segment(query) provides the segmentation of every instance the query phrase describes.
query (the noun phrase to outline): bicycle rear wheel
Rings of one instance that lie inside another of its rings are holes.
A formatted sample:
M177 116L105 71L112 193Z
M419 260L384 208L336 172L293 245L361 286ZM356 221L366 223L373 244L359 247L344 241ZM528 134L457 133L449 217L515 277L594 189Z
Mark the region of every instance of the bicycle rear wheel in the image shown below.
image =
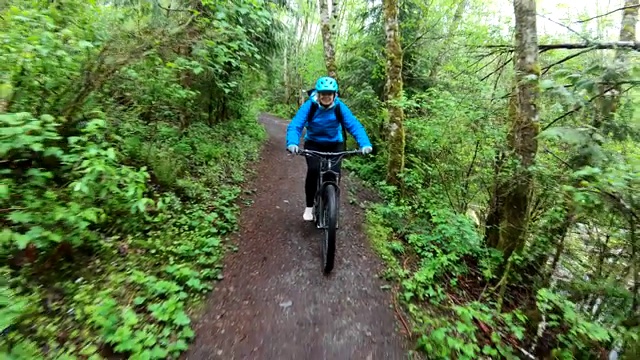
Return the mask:
M337 202L336 189L332 184L325 187L322 213L324 222L324 239L322 245L322 250L323 270L324 274L329 274L332 270L334 265L336 242L337 208Z

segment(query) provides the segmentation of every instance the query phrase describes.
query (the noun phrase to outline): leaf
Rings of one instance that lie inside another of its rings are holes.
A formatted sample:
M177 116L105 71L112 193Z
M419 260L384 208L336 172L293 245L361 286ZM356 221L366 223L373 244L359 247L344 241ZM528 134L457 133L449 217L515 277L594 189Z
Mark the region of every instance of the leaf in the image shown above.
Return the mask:
M79 353L80 355L87 356L94 354L98 351L98 347L95 345L90 344L83 347Z
M185 327L182 331L180 336L181 338L190 339L194 337L195 335L194 330L189 327Z
M498 351L490 346L485 344L482 350L482 353L486 355L492 356L496 356L498 355Z
M17 246L18 250L24 250L28 245L31 241L30 237L23 234L17 233L13 233L12 235L14 241Z
M545 80L540 81L540 88L545 89L547 89L554 88L556 84L555 83L553 80L547 79L543 79Z
M135 297L133 301L134 305L138 306L144 304L145 300L146 302L146 297L138 296L136 297Z
M13 89L11 84L9 83L2 83L4 84L0 84L0 99L9 99L13 93Z
M137 313L130 308L125 308L123 311L122 315L124 322L125 326L130 326L134 325L138 323Z
M540 138L547 139L554 139L554 138L573 145L584 144L590 140L586 129L580 128L556 127L552 127L539 134Z
M152 359L163 359L167 358L168 354L169 354L168 349L162 347L158 345L157 345L152 348L152 349L150 354Z
M9 187L7 184L0 184L0 199L5 200L9 199L10 196Z
M4 245L9 243L14 233L8 227L4 227L0 233L0 245Z
M78 43L79 47L86 49L89 48L93 48L94 46L91 42L84 40L80 40Z
M180 311L175 314L174 318L173 323L179 326L185 326L189 325L191 321L184 311Z
M445 339L447 331L447 329L443 327L441 327L431 332L430 337L434 340L439 343L444 341L443 340Z
M183 351L188 349L188 345L184 340L180 339L175 342L176 343L171 344L173 349L174 350Z
M586 90L590 92L593 92L596 84L594 80L590 78L582 77L580 80L576 81L575 85L575 89L578 90L582 90L582 89Z
M106 152L108 158L112 160L116 160L116 156L115 149L113 148L108 148Z
M9 214L8 219L10 220L14 223L19 224L24 224L32 222L34 219L32 214L27 212L21 211L13 211Z

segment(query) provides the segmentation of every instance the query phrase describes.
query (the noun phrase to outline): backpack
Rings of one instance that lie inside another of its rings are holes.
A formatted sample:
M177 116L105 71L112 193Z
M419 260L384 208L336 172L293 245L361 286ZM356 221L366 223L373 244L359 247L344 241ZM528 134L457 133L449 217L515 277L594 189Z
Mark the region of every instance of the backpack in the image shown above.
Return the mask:
M344 147L346 150L347 140L347 135L346 128L344 124L344 119L338 103L336 103L334 107L334 111L336 118L339 122L341 124L343 136L343 141ZM310 123L315 113L319 108L319 104L312 101L310 109L307 116L307 123ZM306 92L310 95L313 89Z

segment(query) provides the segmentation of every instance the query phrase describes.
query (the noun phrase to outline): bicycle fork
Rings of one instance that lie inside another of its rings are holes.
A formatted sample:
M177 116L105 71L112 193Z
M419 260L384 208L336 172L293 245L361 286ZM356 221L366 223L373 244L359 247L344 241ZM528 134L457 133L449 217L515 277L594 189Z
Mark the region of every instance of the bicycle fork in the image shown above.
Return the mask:
M320 185L320 187L317 191L315 205L314 214L316 221L316 226L318 229L322 229L326 228L323 209L324 205L325 189L329 186L333 186L335 190L335 194L336 216L336 229L340 228L339 227L340 211L340 190L339 186L335 183L331 182L327 182L323 184L325 185Z
M325 191L328 186L333 186L335 190L336 220L336 229L339 229L340 199L340 189L339 185L341 174L333 171L331 169L333 165L331 159L325 159L321 164L320 168L321 168L317 184L316 197L314 213L317 228L322 229L326 228L323 215L324 199L326 193ZM331 172L335 177L335 181L324 181L324 173ZM328 169L323 172L322 168Z

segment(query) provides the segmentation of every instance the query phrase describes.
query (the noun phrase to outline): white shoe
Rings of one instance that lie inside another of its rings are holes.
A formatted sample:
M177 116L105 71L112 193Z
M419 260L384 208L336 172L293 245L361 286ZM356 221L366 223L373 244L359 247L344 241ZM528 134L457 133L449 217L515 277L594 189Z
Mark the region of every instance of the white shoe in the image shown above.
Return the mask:
M313 221L313 207L306 207L304 212L303 215L303 219L306 221Z

